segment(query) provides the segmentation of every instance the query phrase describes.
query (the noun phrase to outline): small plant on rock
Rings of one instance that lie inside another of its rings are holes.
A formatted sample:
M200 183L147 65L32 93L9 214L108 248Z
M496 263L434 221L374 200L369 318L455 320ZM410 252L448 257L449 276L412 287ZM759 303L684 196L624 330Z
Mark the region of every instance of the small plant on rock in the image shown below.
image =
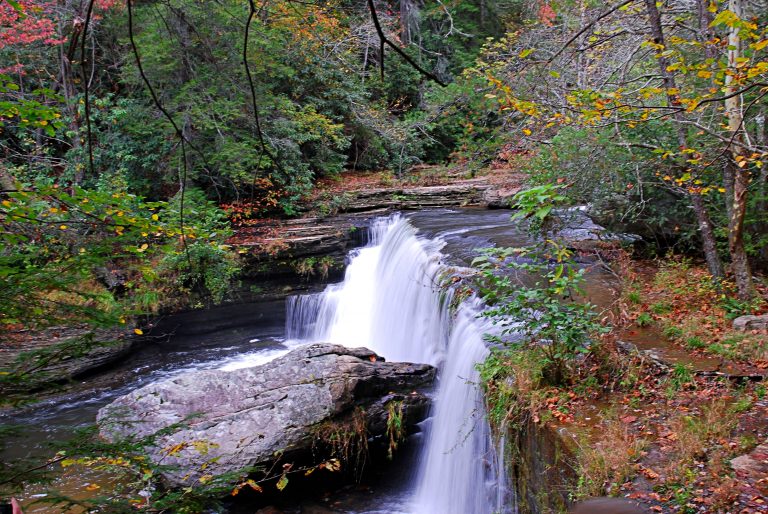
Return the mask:
M570 363L579 355L588 353L591 339L595 335L604 331L591 304L573 301L584 280L584 270L569 262L570 250L549 240L542 253L529 249L504 248L483 250L482 255L474 260L473 265L480 270L479 289L483 299L490 307L483 315L501 328L498 334L487 336L488 340L514 349L539 348L546 362L543 372L545 381L556 385L564 383L568 375Z

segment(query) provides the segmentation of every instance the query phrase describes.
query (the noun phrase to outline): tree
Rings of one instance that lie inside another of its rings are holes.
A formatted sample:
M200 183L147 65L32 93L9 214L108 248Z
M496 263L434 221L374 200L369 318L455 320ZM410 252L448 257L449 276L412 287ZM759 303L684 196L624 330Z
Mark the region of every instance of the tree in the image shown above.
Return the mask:
M625 178L626 194L633 195L651 185L687 199L697 220L704 253L713 277L723 276L717 249L717 231L722 227L727 234L730 261L739 296L748 299L752 285L744 239L750 185L768 149L754 133L760 130L759 109L766 93L768 64L766 53L766 22L759 17L760 5L752 5L747 13L740 3L676 1L664 4L646 0L641 4L633 1L615 2L588 9L588 15L571 16L569 9L557 14L557 21L568 32L554 31L543 21L531 30L514 33L489 45L475 72L485 77L491 90L486 96L494 100L505 124L528 148L547 143L565 125L612 132L612 143L626 148L630 159L641 153L656 160L657 171L646 169ZM724 224L714 221L725 206L728 215ZM717 194L725 194L723 201L714 201Z

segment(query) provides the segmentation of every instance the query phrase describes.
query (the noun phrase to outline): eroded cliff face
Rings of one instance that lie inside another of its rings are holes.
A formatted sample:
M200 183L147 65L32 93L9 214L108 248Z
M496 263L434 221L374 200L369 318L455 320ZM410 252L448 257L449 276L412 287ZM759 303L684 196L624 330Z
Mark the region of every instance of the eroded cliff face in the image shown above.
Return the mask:
M517 494L519 514L545 514L566 512L570 504L569 493L574 487L578 478L574 468L574 456L570 449L574 439L551 425L542 425L529 421L522 426L508 430L506 447L507 455L508 475Z

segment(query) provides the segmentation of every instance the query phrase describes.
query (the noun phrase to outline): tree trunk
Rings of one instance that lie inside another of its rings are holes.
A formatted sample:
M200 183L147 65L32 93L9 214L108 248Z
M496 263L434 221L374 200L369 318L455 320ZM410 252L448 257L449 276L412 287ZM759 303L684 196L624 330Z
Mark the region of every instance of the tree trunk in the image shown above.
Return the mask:
M722 265L719 257L712 223L707 209L701 194L696 191L689 191L689 196L698 223L703 249L710 274L717 280L722 279L724 275ZM658 51L656 56L665 89L669 106L674 108L680 105L678 91L675 78L672 72L668 70L669 60L662 54L665 41L661 16L655 0L644 0L650 27L654 42L662 46L662 50ZM684 150L687 146L686 128L683 122L683 113L676 108L672 114L675 124L679 150Z
M744 223L747 207L747 197L750 179L746 158L742 145L744 141L743 128L742 95L736 93L739 88L732 74L726 74L725 84L726 90L725 110L730 137L732 142L730 147L731 159L725 166L724 177L727 200L730 204L728 229L729 251L732 262L732 268L739 298L745 300L751 298L754 293L750 267L744 244ZM728 66L735 74L737 71L738 60L742 54L741 47L740 28L735 26L730 29L728 40ZM742 14L742 0L729 0L729 10L741 18Z
M413 42L412 25L412 10L414 7L411 0L400 0L400 35L401 41L404 46L408 46Z
M758 216L757 233L758 237L768 236L768 166L763 165L758 176L758 182L756 190L758 197L757 208ZM759 114L755 119L757 127L757 135L756 139L759 147L765 147L768 143L768 126L766 118L766 107L762 106ZM768 244L764 244L760 252L760 257L762 261L768 261Z
M16 181L2 164L0 164L0 187L4 191L8 192L16 190Z
M584 49L588 38L586 32L579 37L578 44L579 51L577 54L577 85L579 89L586 89L587 78L588 74L587 69L588 65L588 61L586 53ZM579 30L583 30L586 25L587 21L587 6L585 0L579 0Z
M702 239L704 253L708 268L713 277L720 279L724 276L722 264L717 252L716 243L714 232L707 209L702 196L697 194L694 194L690 196L695 214L699 225L699 229Z

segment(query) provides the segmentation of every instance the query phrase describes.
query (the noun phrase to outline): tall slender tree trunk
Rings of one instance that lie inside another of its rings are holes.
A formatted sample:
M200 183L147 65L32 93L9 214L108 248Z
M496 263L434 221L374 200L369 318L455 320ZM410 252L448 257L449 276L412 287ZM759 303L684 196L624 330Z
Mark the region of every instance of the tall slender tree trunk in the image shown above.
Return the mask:
M78 103L75 99L77 92L74 80L74 73L73 66L80 38L82 36L83 24L79 15L79 11L76 12L68 46L59 45L59 77L56 89L61 93L65 100L66 110L70 120L69 129L74 134L70 142L74 150L82 147L81 132L81 120ZM85 177L85 167L77 166L73 179L76 184L81 184ZM58 23L59 34L65 34L64 23L63 19L59 18ZM65 2L60 2L61 7L66 13L70 6Z
M757 208L758 216L757 232L759 237L765 236L768 237L768 166L764 165L760 170L758 178L758 183L756 188L758 197ZM766 107L762 106L759 114L756 116L757 134L756 140L759 147L764 147L768 146L768 121L766 118ZM768 261L768 243L760 250L760 258L764 261Z
M400 0L400 34L401 42L406 46L410 45L413 41L413 35L412 31L413 27L413 10L415 7L411 0Z
M587 38L586 32L580 36L578 42L578 47L580 50L577 55L577 85L579 89L585 89L588 75L587 71L588 63L588 58L584 49ZM579 30L582 30L585 26L587 22L587 7L586 0L579 0Z
M748 190L750 179L745 152L743 147L744 139L742 103L742 95L738 94L739 85L734 76L738 71L738 59L742 56L740 30L737 25L730 28L728 40L728 66L731 73L727 73L725 81L726 89L725 111L731 140L731 158L725 167L724 176L727 200L730 204L728 229L729 251L732 262L732 268L739 298L748 300L754 294L751 271L744 243L744 222L746 215ZM742 14L742 0L729 0L729 10L741 18Z
M700 235L702 239L702 246L709 271L713 278L720 280L724 275L722 264L718 254L713 225L703 198L699 192L691 191L689 197L698 223ZM663 48L657 52L656 58L666 91L668 105L673 108L680 106L678 91L673 73L668 70L669 62L662 52L665 45L665 40L661 16L655 0L644 0L649 23L654 42ZM686 128L683 122L683 113L676 108L672 115L675 122L676 135L678 142L679 150L684 150L687 146Z

